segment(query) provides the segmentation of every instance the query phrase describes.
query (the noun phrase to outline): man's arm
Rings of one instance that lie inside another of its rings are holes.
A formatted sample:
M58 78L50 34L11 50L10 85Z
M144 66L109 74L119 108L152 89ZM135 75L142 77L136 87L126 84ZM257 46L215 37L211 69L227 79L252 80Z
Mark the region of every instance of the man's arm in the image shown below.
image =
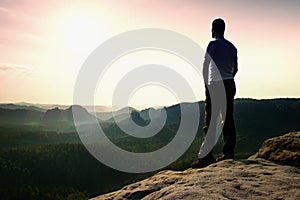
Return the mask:
M233 72L233 76L235 76L238 71L238 63L237 52L237 50L235 54L234 67Z
M211 50L211 43L209 43L209 44L206 51L203 65L203 78L205 82L206 87L208 84L209 67L210 61L211 63L211 58L210 54Z

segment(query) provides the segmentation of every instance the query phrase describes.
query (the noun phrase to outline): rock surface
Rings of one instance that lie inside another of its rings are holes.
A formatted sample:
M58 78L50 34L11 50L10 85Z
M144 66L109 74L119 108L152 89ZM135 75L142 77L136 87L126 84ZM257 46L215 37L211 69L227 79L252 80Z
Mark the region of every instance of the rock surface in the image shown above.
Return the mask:
M296 166L300 167L300 132L293 132L295 133L290 133L277 137L266 140L263 144L258 153L254 155L254 159L255 157L259 158L262 158L285 164Z
M300 171L299 167L278 164L265 159L267 158L278 162L289 163L296 165L300 161L292 157L299 155L299 139L300 133L291 133L282 136L267 140L257 154L245 160L227 160L216 163L201 169L188 169L184 171L171 171L169 170L163 171L145 180L126 186L120 190L93 198L93 200L108 199L162 199L249 199L284 199L289 200L300 199Z

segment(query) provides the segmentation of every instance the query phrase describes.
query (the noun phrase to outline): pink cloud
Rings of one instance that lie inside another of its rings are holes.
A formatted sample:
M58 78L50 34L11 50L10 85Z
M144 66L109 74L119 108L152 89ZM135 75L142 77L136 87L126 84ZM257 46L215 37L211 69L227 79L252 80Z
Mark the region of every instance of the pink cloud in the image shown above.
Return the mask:
M15 64L7 63L0 63L0 71L7 71L11 70L16 71L30 71L30 68L25 66Z
M6 77L28 77L32 75L32 69L26 66L20 65L9 63L0 63L0 76L1 78Z

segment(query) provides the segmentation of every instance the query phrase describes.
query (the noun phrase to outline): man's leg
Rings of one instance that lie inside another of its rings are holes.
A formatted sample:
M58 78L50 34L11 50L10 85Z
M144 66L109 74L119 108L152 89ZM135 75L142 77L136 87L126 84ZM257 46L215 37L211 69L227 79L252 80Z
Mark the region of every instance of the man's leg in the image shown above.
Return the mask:
M208 131L211 120L212 110L212 106L211 99L208 86L205 86L205 111L204 122L203 133L204 131L203 140L204 140L206 136L207 132ZM213 157L213 148L208 154L207 156L212 157Z
M208 87L206 85L205 90L205 97L206 95L205 102L205 118L203 130L204 134L203 137L203 143L206 136L209 126L211 119L211 98L210 96ZM194 168L200 168L205 167L215 162L215 159L212 154L213 150L211 150L205 157L201 158L200 159L200 151L198 155L199 157L195 162L193 162L191 167Z
M224 83L226 94L227 106L226 113L226 117L223 128L224 145L223 148L223 154L229 158L234 157L234 150L236 143L236 133L234 119L233 115L234 105L234 98L236 91L235 83L234 80L225 80Z

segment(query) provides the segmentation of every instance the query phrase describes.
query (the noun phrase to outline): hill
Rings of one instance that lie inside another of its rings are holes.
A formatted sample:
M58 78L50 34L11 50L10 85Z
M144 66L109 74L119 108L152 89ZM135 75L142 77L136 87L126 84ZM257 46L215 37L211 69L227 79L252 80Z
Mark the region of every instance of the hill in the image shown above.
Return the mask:
M0 104L0 108L5 109L12 109L10 110L19 109L30 109L40 111L45 111L45 109L37 106L33 104L31 105L22 104L18 104L6 103L8 104L2 103L4 104Z
M237 141L236 152L243 152L249 155L255 153L266 139L272 137L281 135L282 133L300 130L300 99L274 99L266 100L244 99L235 99L235 105L234 114L237 133ZM149 144L156 144L156 146L150 150L156 149L169 142L175 136L180 120L180 103L172 106L163 108L167 116L167 120L164 129L158 134L147 140L140 141L122 132L117 125L113 123L109 125L106 132L109 136L111 132L115 136L117 136L115 143L126 149L126 146L134 146L139 143L142 147L149 146ZM131 116L132 120L141 125L146 125L150 120L149 113L152 112L153 120L159 119L162 115L163 111L160 109L149 108L141 111L132 111L134 112L139 112ZM200 109L200 118L197 139L201 139L204 115L204 101L193 103L186 103L187 105L198 104ZM221 152L222 140L220 140L215 149L216 154ZM128 123L129 119L125 119L120 122L124 127ZM194 143L194 148L198 148L197 144ZM126 143L127 140L131 143Z
M3 124L21 124L21 125L25 123L41 123L44 113L44 112L33 109L25 109L21 108L14 109L0 108L0 123Z
M46 110L40 111L29 108L24 109L0 108L0 195L5 199L19 193L20 199L27 199L23 196L28 195L28 199L36 199L35 195L37 190L44 195L49 192L55 196L58 192L66 198L66 192L74 193L73 189L83 193L86 197L91 197L119 189L124 186L148 177L154 174L133 174L121 173L104 166L90 155L82 144L74 126L71 113L72 107L54 109L55 116L49 116L49 122L43 120L45 116ZM257 152L264 141L268 138L282 135L282 133L300 130L300 99L276 99L266 100L244 99L235 99L235 116L237 131L237 137L236 158L244 159ZM136 123L143 126L149 123L150 115L156 119L162 116L163 111L167 114L167 120L162 130L151 138L136 138L123 132L113 120L99 120L105 134L113 143L125 150L140 153L153 151L161 148L170 142L176 134L180 123L180 104L163 108L151 108L140 111L130 108L131 112L130 117ZM202 134L204 101L193 103L187 103L191 105L198 104L201 112L198 133L189 149L177 160L162 170L186 170L195 158L199 149ZM115 114L120 116L120 123L128 124L129 119L125 117L124 111L129 108L124 108ZM220 153L222 145L221 137L214 150L216 154ZM274 153L265 157L268 159L282 157ZM90 116L89 112L78 107L84 116ZM86 123L80 127L90 131L90 124ZM111 112L104 112L110 116ZM266 152L273 152L273 150L266 150ZM56 199L52 195L50 199Z
M64 110L57 107L53 109L47 110L43 118L43 122L48 123L55 123L62 122L67 121L65 122L73 123L74 120L73 115L74 110L77 114L81 122L89 123L89 122L93 117L84 107L77 105L73 105Z

